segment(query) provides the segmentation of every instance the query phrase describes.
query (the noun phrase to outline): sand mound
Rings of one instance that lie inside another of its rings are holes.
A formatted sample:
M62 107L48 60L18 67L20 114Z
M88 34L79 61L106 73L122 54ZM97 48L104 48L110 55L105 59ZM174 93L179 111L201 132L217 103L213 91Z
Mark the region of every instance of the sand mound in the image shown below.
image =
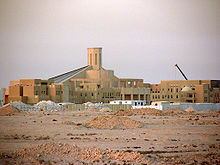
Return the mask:
M157 115L155 116L161 115L162 112L159 110L152 108L146 108L144 109L136 109L124 110L120 110L114 113L114 115L119 116L125 116L140 115Z
M196 110L192 107L190 107L184 110L187 112L195 112Z
M19 112L19 110L13 106L11 105L7 105L1 108L0 109L0 116L11 115Z
M70 145L71 144L62 143L48 142L50 143L46 143L38 145L34 147L26 148L10 153L4 154L6 153L0 153L0 159L3 159L2 160L6 158L8 163L10 164L8 158L11 158L11 164L13 164L13 161L19 164L21 163L24 164L42 164L42 162L45 162L45 164L51 164L51 160L54 161L59 164L77 164L83 160L88 163L95 162L109 162L109 160L115 160L119 161L119 163L126 161L137 163L149 163L146 159L142 157L140 153L136 152L114 151L108 149L90 148L83 148L81 149L74 144Z
M95 128L104 128L108 129L121 128L140 128L141 126L142 125L138 122L134 120L130 119L126 117L109 116L99 116L94 118L89 122L87 124L86 122L85 126Z

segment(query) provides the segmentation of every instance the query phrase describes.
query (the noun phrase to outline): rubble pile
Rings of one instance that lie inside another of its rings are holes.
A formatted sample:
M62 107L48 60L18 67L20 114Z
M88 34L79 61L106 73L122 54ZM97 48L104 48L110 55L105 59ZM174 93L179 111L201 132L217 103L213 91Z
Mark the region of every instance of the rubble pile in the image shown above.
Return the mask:
M85 104L85 109L89 111L90 111L99 112L97 111L104 112L112 112L112 109L108 107L105 107L103 103L94 103L88 102L83 104Z
M57 104L49 100L50 101L41 101L34 105L34 108L38 109L36 110L51 111L62 111L67 109L63 106Z
M9 163L9 159L8 158L10 158L10 163L13 163L13 161L19 164L21 163L32 164L41 164L41 162L48 162L49 165L52 161L58 163L58 162L66 164L75 163L84 161L86 163L90 163L97 162L101 163L113 161L117 161L119 163L125 162L140 163L148 163L148 159L147 161L140 153L132 151L133 152L117 151L113 151L108 149L90 148L84 148L80 149L79 147L74 144L71 145L66 143L61 143L50 142L46 143L40 144L34 147L29 147L18 150L11 153L0 153L0 156L1 160L6 159L7 157L7 162Z
M120 110L115 112L114 115L119 116L126 116L141 115L154 115L156 116L161 115L162 111L161 113L161 110L159 110L152 108L144 108L142 109L136 109L124 110Z
M38 102L39 103L32 105L34 106L26 104L22 102L13 102L6 105L3 107L10 106L11 106L17 109L18 111L23 112L40 111L62 111L67 109L63 106L57 104L51 101L42 101Z
M86 127L99 128L112 129L119 128L141 128L142 126L140 122L136 121L126 117L110 116L99 116L92 119L92 120L85 124Z
M85 104L85 109L90 109L99 110L103 108L104 106L104 104L100 103L94 103L96 104L89 102L83 104Z
M34 107L30 105L26 104L22 102L20 102L14 101L16 102L12 102L6 105L10 105L16 108L20 111L26 112L31 111L36 111Z
M99 110L101 112L112 112L112 109L108 107L104 107Z

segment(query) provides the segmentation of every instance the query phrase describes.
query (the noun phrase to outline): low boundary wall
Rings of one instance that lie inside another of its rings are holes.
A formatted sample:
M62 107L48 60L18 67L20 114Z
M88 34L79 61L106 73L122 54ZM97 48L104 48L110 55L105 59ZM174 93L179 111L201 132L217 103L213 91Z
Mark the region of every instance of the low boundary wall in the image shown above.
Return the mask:
M85 110L85 104L70 104L66 105L62 105L65 107L69 110L81 110L79 111Z
M118 105L114 104L104 104L103 107L107 107L113 110L114 111L121 110L125 110L132 109L132 106L127 104ZM85 104L69 104L65 105L62 105L69 110L78 110L82 111L86 109L85 106Z
M121 105L115 104L104 104L104 107L107 107L113 110L114 111L121 110L125 110L132 109L132 106L128 104L119 104Z
M181 104L167 104L155 106L150 105L148 106L132 106L133 109L148 108L153 108L161 110L165 110L171 108L177 108L186 109L190 107L191 107L199 111L202 110L220 110L220 104L204 103L194 103L196 104L190 103L181 103L183 104L179 103Z

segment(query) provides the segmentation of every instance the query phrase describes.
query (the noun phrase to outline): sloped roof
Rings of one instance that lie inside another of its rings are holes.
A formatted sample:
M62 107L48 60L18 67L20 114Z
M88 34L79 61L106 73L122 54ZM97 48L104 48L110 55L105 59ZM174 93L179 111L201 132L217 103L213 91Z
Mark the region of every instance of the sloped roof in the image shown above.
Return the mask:
M62 83L66 81L72 77L76 75L80 72L90 67L88 64L87 66L79 68L80 69L76 69L69 72L67 72L63 74L62 74L49 78L50 79L54 80L55 83Z

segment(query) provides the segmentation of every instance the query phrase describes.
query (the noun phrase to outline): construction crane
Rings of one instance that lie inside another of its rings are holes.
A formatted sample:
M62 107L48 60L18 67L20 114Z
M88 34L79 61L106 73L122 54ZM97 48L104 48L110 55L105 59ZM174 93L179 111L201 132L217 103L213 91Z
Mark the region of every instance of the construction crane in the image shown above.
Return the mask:
M188 80L184 73L182 71L176 63L175 65L181 73L185 79L186 80Z

